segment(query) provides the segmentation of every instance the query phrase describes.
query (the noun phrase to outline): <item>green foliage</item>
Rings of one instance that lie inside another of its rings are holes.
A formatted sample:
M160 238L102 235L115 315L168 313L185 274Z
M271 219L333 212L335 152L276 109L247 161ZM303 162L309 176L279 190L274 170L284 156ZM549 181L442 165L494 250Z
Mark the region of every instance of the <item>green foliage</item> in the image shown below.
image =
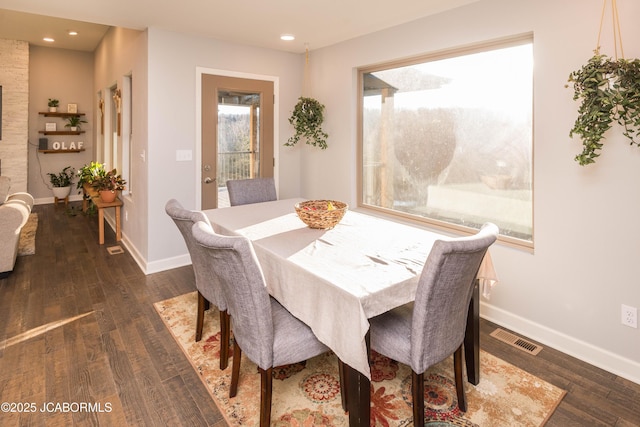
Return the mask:
M102 176L95 177L90 185L99 192L105 190L111 191L124 190L125 188L126 181L118 174L116 169L107 172Z
M84 183L90 184L97 178L106 176L106 171L103 164L95 162L92 162L88 165L84 166L78 170L79 182L78 180L77 187L78 189L82 188Z
M83 123L87 123L87 121L81 119L81 117L79 116L73 115L75 116L70 116L67 118L67 122L64 127L76 127L80 128L81 124Z
M58 107L59 104L59 100L54 98L49 98L48 101L48 106L51 107Z
M71 185L75 174L74 168L73 170L70 166L66 166L61 172L57 173L48 173L50 180L51 184L55 187L66 187Z
M86 212L83 213L87 216L95 216L97 213L97 208L95 204L93 202L91 198L89 198L89 203Z
M317 146L324 150L328 147L326 141L328 134L323 131L321 126L324 119L323 114L325 106L318 101L312 98L300 97L289 119L289 123L293 125L296 133L289 139L285 146L293 146L302 138L306 139L306 143L315 147Z
M586 165L594 162L603 146L602 140L605 134L612 126L615 121L624 128L623 134L630 140L630 145L640 145L640 72L640 59L631 60L621 59L614 60L604 55L600 55L596 49L594 56L580 69L571 73L568 81L573 84L574 92L573 100L581 100L577 118L573 127L570 132L570 138L576 133L582 139L583 151L574 158L581 165Z

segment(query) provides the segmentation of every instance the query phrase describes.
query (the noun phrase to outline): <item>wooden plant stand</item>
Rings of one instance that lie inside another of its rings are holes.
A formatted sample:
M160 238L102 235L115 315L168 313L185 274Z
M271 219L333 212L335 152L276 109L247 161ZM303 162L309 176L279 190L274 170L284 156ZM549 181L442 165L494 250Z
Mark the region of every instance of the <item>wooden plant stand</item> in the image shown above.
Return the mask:
M97 191L92 187L88 184L84 183L83 186L83 195L82 210L85 214L89 206L89 197L93 200L100 197Z
M66 198L62 198L54 197L54 202L56 206L57 206L59 202L64 202L65 207L68 206L69 196L64 197Z
M104 244L104 209L113 207L115 208L116 236L116 241L121 241L121 207L123 206L123 202L117 197L113 202L103 202L100 198L98 193L94 188L87 184L83 184L83 190L84 194L83 201L83 212L86 212L88 208L88 198L85 196L89 196L96 207L98 211L99 239L99 244Z

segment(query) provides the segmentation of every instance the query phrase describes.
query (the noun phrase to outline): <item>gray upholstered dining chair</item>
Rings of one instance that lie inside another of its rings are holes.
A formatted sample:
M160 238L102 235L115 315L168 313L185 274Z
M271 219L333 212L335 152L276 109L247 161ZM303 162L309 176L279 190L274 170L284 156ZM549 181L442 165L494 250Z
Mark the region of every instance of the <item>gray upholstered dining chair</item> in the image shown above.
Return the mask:
M277 196L274 178L268 177L266 178L245 179L237 180L228 180L226 184L230 201L230 205L233 206L277 200Z
M206 249L209 258L207 265L221 285L232 321L234 333L234 350L232 366L232 373L229 397L235 397L237 390L242 352L258 366L261 377L260 427L269 427L271 417L272 383L273 368L306 360L330 350L317 339L309 327L291 314L272 297L268 293L262 271L250 240L242 236L224 236L214 233L212 227L204 222L199 222L193 226L193 234L196 241Z
M191 211L184 209L176 199L170 199L165 206L165 211L173 220L184 239L190 255L194 272L198 299L195 341L200 341L202 336L204 313L212 302L218 309L219 314L221 334L220 343L220 369L225 369L228 365L230 333L230 319L227 312L225 300L215 277L210 274L210 270L206 265L208 258L203 248L195 241L192 231L193 224L200 221L210 224L205 214L199 211Z
M485 253L498 237L498 227L488 222L473 236L459 238L448 241L436 241L427 259L419 280L415 301L370 319L370 345L372 350L399 362L410 366L412 371L413 421L415 426L424 425L424 372L432 366L454 354L454 372L458 402L461 411L466 412L467 407L462 374L462 345L464 340L467 315L477 273Z

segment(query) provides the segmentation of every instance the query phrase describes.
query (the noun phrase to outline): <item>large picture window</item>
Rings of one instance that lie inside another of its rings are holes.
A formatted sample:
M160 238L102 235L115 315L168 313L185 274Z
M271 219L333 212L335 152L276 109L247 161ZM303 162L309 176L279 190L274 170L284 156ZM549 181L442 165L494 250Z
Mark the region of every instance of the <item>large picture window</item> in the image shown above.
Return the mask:
M531 37L526 37L397 63L359 69L361 96L360 204L454 228L477 228L489 220L499 226L502 236L529 246L533 243L532 134L533 78L533 49Z

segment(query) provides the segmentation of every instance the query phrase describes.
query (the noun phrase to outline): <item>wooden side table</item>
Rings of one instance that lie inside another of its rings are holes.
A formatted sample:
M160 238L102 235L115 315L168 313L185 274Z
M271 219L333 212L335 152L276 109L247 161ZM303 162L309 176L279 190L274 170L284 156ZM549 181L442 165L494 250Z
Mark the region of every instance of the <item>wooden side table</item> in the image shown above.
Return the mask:
M96 190L90 185L84 182L83 187L83 198L82 209L83 213L86 213L89 206L87 197L89 197L93 200L98 197L98 194Z
M115 210L116 232L116 241L121 241L121 207L123 206L123 202L117 197L113 202L106 203L101 200L97 191L88 184L84 183L83 186L83 205L82 209L85 213L88 208L88 196L96 207L98 211L99 231L99 244L104 244L104 209L113 207Z
M96 207L98 211L99 233L99 244L104 244L104 209L113 207L115 210L116 234L116 241L121 241L121 207L123 203L118 197L112 202L106 203L102 201L99 197L93 197L92 200Z

